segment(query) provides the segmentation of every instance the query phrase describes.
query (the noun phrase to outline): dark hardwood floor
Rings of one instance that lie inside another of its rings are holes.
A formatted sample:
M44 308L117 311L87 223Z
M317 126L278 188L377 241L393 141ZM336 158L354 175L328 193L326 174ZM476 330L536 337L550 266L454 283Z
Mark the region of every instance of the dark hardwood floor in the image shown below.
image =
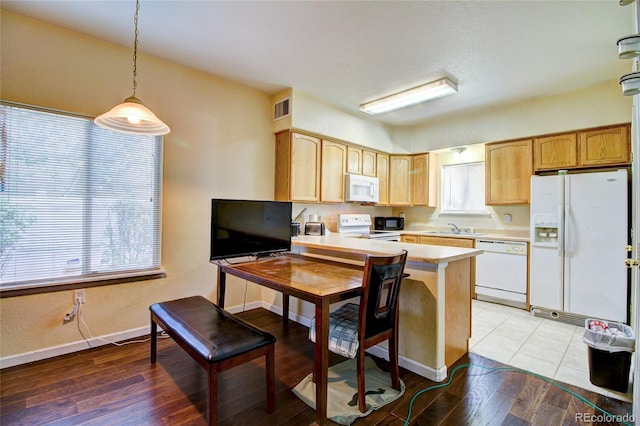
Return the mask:
M205 425L206 387L204 370L170 339L159 339L158 362L154 367L149 362L149 343L138 343L118 347L111 345L1 370L0 375L1 398L0 425ZM494 372L480 367L460 368L450 385L425 392L414 399L410 425L546 425L619 424L613 420L590 423L581 421L586 414L601 414L583 402L546 382L525 374L513 372ZM243 318L276 335L276 412L267 415L265 400L264 360L251 362L220 374L219 425L305 425L314 423L316 413L292 393L291 389L311 371L313 347L307 338L307 328L292 322L287 330L283 328L280 317L263 309L246 312ZM437 384L402 368L401 377L407 387L405 396L355 423L363 425L404 425L412 398L420 390ZM568 385L568 389L615 415L631 415L631 405ZM469 353L455 365L471 363L487 367L501 367L505 365ZM344 360L336 355L331 360L332 364Z

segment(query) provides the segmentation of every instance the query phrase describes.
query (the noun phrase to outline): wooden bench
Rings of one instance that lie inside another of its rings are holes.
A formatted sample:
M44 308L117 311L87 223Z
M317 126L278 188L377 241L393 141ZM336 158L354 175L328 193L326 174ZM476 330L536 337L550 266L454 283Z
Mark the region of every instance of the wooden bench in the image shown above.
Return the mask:
M275 337L255 327L200 296L192 297L154 304L150 306L151 316L151 364L156 363L157 329L158 325L196 361L207 371L208 378L207 395L207 418L209 426L217 424L218 373L242 364L262 356L266 356L267 402L267 410L270 414L275 409L274 356Z

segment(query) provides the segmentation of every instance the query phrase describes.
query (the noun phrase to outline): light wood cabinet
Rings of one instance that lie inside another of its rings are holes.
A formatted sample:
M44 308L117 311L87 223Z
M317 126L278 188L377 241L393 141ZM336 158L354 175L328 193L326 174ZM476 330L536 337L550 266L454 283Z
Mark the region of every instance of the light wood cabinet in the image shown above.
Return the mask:
M471 239L454 237L426 236L420 235L422 236L410 236L416 238L417 238L419 243L422 244L444 246L460 247L465 248L475 248L475 240ZM470 259L470 280L471 284L470 291L473 298L476 298L475 288L476 276L475 272L476 266L476 258L475 256Z
M534 171L565 169L578 166L578 140L576 132L558 135L548 136L534 139Z
M401 238L401 242L413 243L417 243L421 242L419 240L420 237L416 235L402 235Z
M320 200L320 175L321 153L321 139L288 131L276 133L276 159L274 200L282 201L316 202Z
M379 182L379 205L389 205L389 172L390 162L389 155L380 153L377 153L376 164L377 175Z
M421 244L425 244L443 246L448 246L468 248L475 248L475 240L473 239L462 238L452 237L426 236L419 236L419 241Z
M531 139L517 141L493 143L485 145L485 204L490 205L528 204L530 200L530 183L532 172L532 147L533 143Z
M377 177L376 166L377 160L377 156L376 152L363 149L362 156L362 174L366 176Z
M404 206L411 204L411 197L413 184L411 172L412 170L412 156L408 155L390 155L389 174L389 205Z
M437 191L436 184L436 171L435 157L428 153L413 155L412 176L413 191L411 203L415 206L436 206Z
M347 146L347 173L359 174L367 176L376 177L376 152L352 146Z
M348 149L346 145L330 141L322 140L321 173L321 194L320 201L325 202L344 202L345 196L345 173Z
M621 126L609 127L580 132L580 166L606 166L625 165L630 163L630 125L623 125Z
M547 171L594 167L605 167L622 166L630 164L630 125L624 124L599 128L581 130L570 133L546 136L534 139L534 171Z
M355 174L362 174L363 153L363 149L355 147L351 146L347 146L347 172Z

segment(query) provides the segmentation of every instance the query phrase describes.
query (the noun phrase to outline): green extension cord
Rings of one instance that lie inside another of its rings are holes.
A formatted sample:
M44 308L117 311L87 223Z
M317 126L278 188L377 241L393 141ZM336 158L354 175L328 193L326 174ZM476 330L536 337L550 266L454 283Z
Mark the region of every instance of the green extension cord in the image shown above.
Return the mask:
M537 378L551 384L564 391L607 416L615 418L616 416L599 407L582 397L552 380L534 373L513 367L501 367L497 368L493 367L488 367L476 364L461 364L452 370L447 382L432 386L421 390L413 396L410 402L407 417L404 423L404 426L408 426L410 421L413 404L417 397L426 392L432 390L450 385L455 374L459 370L463 368L476 367L492 371L493 372L514 372L526 374ZM633 426L631 423L623 422L619 422L626 426Z

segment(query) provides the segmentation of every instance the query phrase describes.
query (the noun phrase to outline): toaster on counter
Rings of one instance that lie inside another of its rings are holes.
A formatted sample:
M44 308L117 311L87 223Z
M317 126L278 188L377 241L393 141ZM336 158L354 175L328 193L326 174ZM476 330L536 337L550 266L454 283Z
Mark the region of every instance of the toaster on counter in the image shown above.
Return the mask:
M307 222L305 225L305 229L304 234L307 235L313 235L317 236L321 235L325 235L325 224L322 222Z

